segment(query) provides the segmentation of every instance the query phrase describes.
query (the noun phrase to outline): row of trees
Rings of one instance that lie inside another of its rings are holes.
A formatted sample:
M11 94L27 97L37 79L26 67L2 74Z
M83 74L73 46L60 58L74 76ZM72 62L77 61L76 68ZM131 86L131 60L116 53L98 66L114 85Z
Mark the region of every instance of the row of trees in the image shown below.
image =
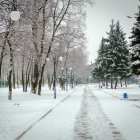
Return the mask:
M32 93L36 94L41 95L42 82L44 78L49 80L52 79L54 86L56 81L56 73L60 73L62 78L65 72L69 70L69 67L73 67L73 71L76 73L82 73L82 69L86 63L87 59L85 51L86 41L84 32L85 28L85 13L82 7L87 3L93 4L92 0L41 0L0 0L0 27L2 31L0 37L1 35L0 46L0 78L1 80L3 75L7 76L9 88L9 99L11 99L12 91L12 86L14 89L16 84L18 85L20 80L23 87L23 91L27 91L27 88L30 83ZM8 15L14 10L18 10L21 14L20 20L17 22L12 21ZM60 64L59 58L63 56L63 60ZM61 68L59 67L63 67L63 72L61 73ZM76 65L79 65L78 69ZM78 54L80 50L80 55ZM75 58L80 57L80 59ZM81 63L78 62L79 59ZM73 60L75 60L73 64ZM4 69L4 71L1 70Z
M112 22L110 26L110 30L108 34L107 32L108 37L106 38L102 38L102 39L99 50L98 51L98 57L96 61L96 67L93 72L94 79L95 78L99 79L102 81L106 81L106 87L109 80L111 84L111 88L113 88L113 82L115 79L115 84L114 88L116 88L118 79L120 79L121 87L122 85L122 80L125 79L125 86L126 84L126 78L131 77L129 76L135 75L139 76L140 74L140 5L138 8L139 12L135 14L136 16L136 23L135 23L131 33L132 33L131 38L130 36L131 41L130 45L128 45L125 37L125 34L122 29L118 20L116 24L114 24L114 20L112 20Z
M110 26L110 31L107 33L108 37L106 38L102 38L102 39L99 50L98 51L98 57L96 61L96 67L93 72L94 77L99 79L102 81L106 81L106 86L107 85L109 84L107 82L110 81L111 83L111 88L113 88L113 81L115 81L114 89L115 88L116 88L118 81L118 79L123 80L121 79L125 79L130 76L130 67L129 56L129 52L127 42L125 36L125 34L122 29L118 20L115 24L113 19L112 22Z

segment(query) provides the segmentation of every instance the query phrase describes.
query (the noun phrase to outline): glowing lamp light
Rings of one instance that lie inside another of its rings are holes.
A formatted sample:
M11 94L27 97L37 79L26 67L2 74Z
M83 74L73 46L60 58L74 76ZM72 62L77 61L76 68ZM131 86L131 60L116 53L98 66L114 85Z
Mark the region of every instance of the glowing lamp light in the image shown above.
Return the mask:
M18 11L12 11L10 14L11 20L16 21L18 21L20 17L20 12Z
M59 59L62 63L63 58L64 57L59 57Z
M48 63L50 61L51 60L47 57L46 59Z

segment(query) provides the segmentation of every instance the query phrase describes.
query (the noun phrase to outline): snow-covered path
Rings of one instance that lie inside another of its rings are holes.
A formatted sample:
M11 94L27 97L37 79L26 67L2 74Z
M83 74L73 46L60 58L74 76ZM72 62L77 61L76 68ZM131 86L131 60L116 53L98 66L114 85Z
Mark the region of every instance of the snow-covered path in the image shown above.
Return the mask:
M127 140L140 140L140 128L139 130L140 124L140 111L139 104L140 106L140 101L136 101L122 100L118 99L120 98L115 98L115 97L105 92L106 91L116 96L121 96L120 95L120 93L123 93L123 91L130 93L135 95L135 93L138 94L137 92L139 89L139 95L140 93L140 89L138 88L126 88L125 90L123 89L109 90L111 89L105 89L105 91L101 89L99 89L94 85L90 85L90 89L92 90L94 95L99 101L104 111L104 112L112 122L121 132L125 138ZM133 91L132 93L130 92ZM136 89L136 93L135 91ZM114 93L116 94L113 94ZM117 94L118 92L118 95Z
M98 99L94 96L92 92L89 88L90 87L86 87L84 91L82 104L81 105L81 109L78 116L77 115L75 130L76 135L75 136L74 140L124 140L123 136L121 134L113 124L104 113L102 109L100 103L99 105Z
M98 100L92 93L88 86L80 88L79 88L67 99L61 104L54 109L51 113L40 121L34 126L24 135L19 139L24 140L29 140L31 139L36 140L40 139L41 140L45 139L50 140L124 140L123 136L121 134L104 113L98 101Z
M135 101L123 100L118 98L114 98L112 94L116 96L118 94L124 90L124 89L112 90L99 89L95 84L91 85L83 85L75 88L75 90L69 90L69 92L58 90L58 95L56 100L53 99L53 93L43 88L42 96L39 96L28 93L22 93L20 89L15 90L13 96L13 101L8 101L5 91L0 89L0 140L51 140L140 140L140 129L139 131L140 121L139 117L140 115L140 104L139 100ZM130 91L136 92L134 90L138 91L140 89L134 88L129 88L125 89L130 94ZM109 91L111 94L107 94ZM112 92L116 92L115 94Z

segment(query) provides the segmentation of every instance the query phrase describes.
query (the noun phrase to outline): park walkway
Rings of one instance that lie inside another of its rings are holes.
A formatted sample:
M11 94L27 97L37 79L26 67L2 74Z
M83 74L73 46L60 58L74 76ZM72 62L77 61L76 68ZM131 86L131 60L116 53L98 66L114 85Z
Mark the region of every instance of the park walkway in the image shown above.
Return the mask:
M102 108L98 101L98 100L94 95L94 91L93 89L93 94L89 87L86 87L84 90L83 98L80 111L76 119L75 128L75 136L74 140L124 140L123 136L121 134L114 125L108 118L104 113Z
M72 95L68 98L57 107L49 114L42 119L27 132L21 137L18 139L24 140L28 140L32 139L36 140L40 139L41 140L90 140L124 140L123 136L121 134L113 124L104 113L97 99L93 94L88 86L84 87L81 87L75 90Z

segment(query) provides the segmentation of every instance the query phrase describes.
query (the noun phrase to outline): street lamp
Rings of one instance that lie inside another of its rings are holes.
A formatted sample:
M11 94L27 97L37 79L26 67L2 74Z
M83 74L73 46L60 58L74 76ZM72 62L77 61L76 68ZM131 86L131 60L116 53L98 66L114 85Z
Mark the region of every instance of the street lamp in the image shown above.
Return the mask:
M61 55L59 58L59 59L62 63L63 58Z
M20 12L18 11L13 11L10 13L10 17L12 21L18 21L20 17Z
M54 69L54 80L53 84L54 92L54 99L56 99L56 66L59 61L61 61L62 63L63 57L61 55L58 60L56 56L53 57Z
M48 62L51 60L47 57L46 60Z
M72 67L70 67L69 70L72 71Z

